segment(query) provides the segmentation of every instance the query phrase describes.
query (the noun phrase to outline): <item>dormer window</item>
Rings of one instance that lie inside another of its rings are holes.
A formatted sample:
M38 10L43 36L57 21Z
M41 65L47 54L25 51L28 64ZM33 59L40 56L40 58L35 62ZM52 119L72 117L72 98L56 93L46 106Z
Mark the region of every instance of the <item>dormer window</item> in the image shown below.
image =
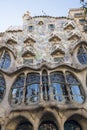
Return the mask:
M49 24L48 27L48 29L53 30L55 29L55 25L53 24Z
M28 31L30 31L30 32L34 30L34 26L28 26Z

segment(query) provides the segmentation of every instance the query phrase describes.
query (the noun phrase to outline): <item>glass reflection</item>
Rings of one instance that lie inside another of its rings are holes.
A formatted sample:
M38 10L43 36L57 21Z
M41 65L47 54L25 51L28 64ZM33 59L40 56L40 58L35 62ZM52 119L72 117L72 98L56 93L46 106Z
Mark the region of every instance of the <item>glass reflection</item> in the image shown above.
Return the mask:
M40 81L40 75L35 73L32 73L27 75L26 86L26 90L27 88L26 93L26 103L28 104L33 103L37 103L39 100L39 95Z

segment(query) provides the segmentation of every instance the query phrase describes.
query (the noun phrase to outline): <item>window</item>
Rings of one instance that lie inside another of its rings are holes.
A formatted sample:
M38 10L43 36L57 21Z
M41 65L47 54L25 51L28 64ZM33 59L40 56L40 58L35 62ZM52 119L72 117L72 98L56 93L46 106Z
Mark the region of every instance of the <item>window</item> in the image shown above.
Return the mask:
M82 87L80 83L79 82L72 73L68 72L65 73L65 77L64 74L61 72L53 72L55 73L51 73L50 77L52 89L53 90L53 94L54 100L59 101L57 102L62 102L69 101L67 102L73 101L77 103L83 103L84 101L84 97L82 93L81 87Z
M82 130L81 126L75 121L71 120L66 122L65 122L64 126L64 130Z
M50 80L51 80L51 84L53 89L53 93L54 99L55 100L59 102L62 102L66 100L67 92L65 84L65 79L62 72L53 72L55 73L51 73Z
M20 74L15 81L12 87L11 92L11 104L13 105L17 105L21 103L22 101L23 95L23 91L24 85L25 75L24 74Z
M34 30L34 26L28 26L28 31L30 31L30 32Z
M4 96L5 90L6 89L5 84L5 80L3 76L2 75L1 73L0 76L0 102L1 102Z
M78 12L80 13L76 13L75 12L74 17L78 18L76 17L80 17L84 14L82 13Z
M75 78L76 77L69 72L66 72L66 79L69 90L71 96L71 100L72 100L78 103L83 103L84 101L84 96L82 94L81 87L81 83L80 85L79 81Z
M77 57L80 63L84 65L87 64L87 45L81 45L78 50L77 55Z
M85 19L79 19L80 24L83 25L87 22Z
M49 24L48 27L48 29L53 30L55 29L55 25L53 24Z
M11 63L11 59L9 54L8 51L4 50L1 54L0 59L0 68L7 69L8 69Z
M26 103L28 104L33 103L37 103L39 100L39 94L40 80L40 75L38 74L32 73L27 75L26 84L26 90L27 88L26 95Z
M44 122L40 125L39 130L58 130L56 126L53 122L49 121L45 121L47 122Z

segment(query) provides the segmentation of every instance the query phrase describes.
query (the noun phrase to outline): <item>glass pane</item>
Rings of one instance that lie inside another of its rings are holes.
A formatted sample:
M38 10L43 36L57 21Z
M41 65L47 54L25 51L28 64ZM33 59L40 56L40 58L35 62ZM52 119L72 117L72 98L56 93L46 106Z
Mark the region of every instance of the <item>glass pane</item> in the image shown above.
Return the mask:
M79 124L76 122L72 120L71 121L67 121L64 125L64 130L82 130Z
M0 68L6 69L9 68L9 67L11 63L11 59L9 54L6 50L5 52L3 52L0 58Z
M1 73L0 76L0 101L2 101L4 95L5 89L5 81L3 76L2 75Z
M57 83L53 83L51 84L53 89L53 93L54 99L60 102L66 99L64 99L66 96L65 97L66 93L64 92L65 88L66 87L62 84Z
M77 56L80 63L83 64L87 64L87 46L85 45L81 45L79 49L78 50Z
M80 89L79 86L75 85L72 85L71 88L72 94L75 95L81 95Z
M58 130L55 124L51 122L46 122L44 123L43 123L40 125L39 130Z
M78 80L76 79L74 75L71 74L73 73L67 72L66 73L66 79L68 84L79 84Z
M65 83L65 80L62 72L53 72L55 73L51 73L50 80L51 78L51 83L56 82L60 82Z
M22 100L23 95L23 91L24 85L25 76L26 75L22 74L18 76L12 87L11 94L11 102L13 105L18 104L20 104Z
M27 85L29 84L40 83L40 75L35 73L31 73L27 75L27 81L26 79Z
M33 103L38 101L39 99L39 84L33 84L29 86L27 86L26 100L27 104L28 103L32 102Z

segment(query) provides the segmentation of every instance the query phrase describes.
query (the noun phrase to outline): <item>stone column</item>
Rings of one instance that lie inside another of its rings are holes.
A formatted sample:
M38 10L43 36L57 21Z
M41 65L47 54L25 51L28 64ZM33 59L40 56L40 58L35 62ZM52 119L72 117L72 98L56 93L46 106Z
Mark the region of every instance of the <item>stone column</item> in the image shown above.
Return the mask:
M1 130L5 130L5 126L3 124L1 127Z
M50 78L50 74L48 74L48 84L50 91L49 95L50 93L49 97L50 95L50 97L51 102L54 98L53 97L53 90L51 84Z
M43 100L43 92L42 88L43 90L42 81L42 75L40 73L40 89L39 93L40 97L40 102L44 101Z

